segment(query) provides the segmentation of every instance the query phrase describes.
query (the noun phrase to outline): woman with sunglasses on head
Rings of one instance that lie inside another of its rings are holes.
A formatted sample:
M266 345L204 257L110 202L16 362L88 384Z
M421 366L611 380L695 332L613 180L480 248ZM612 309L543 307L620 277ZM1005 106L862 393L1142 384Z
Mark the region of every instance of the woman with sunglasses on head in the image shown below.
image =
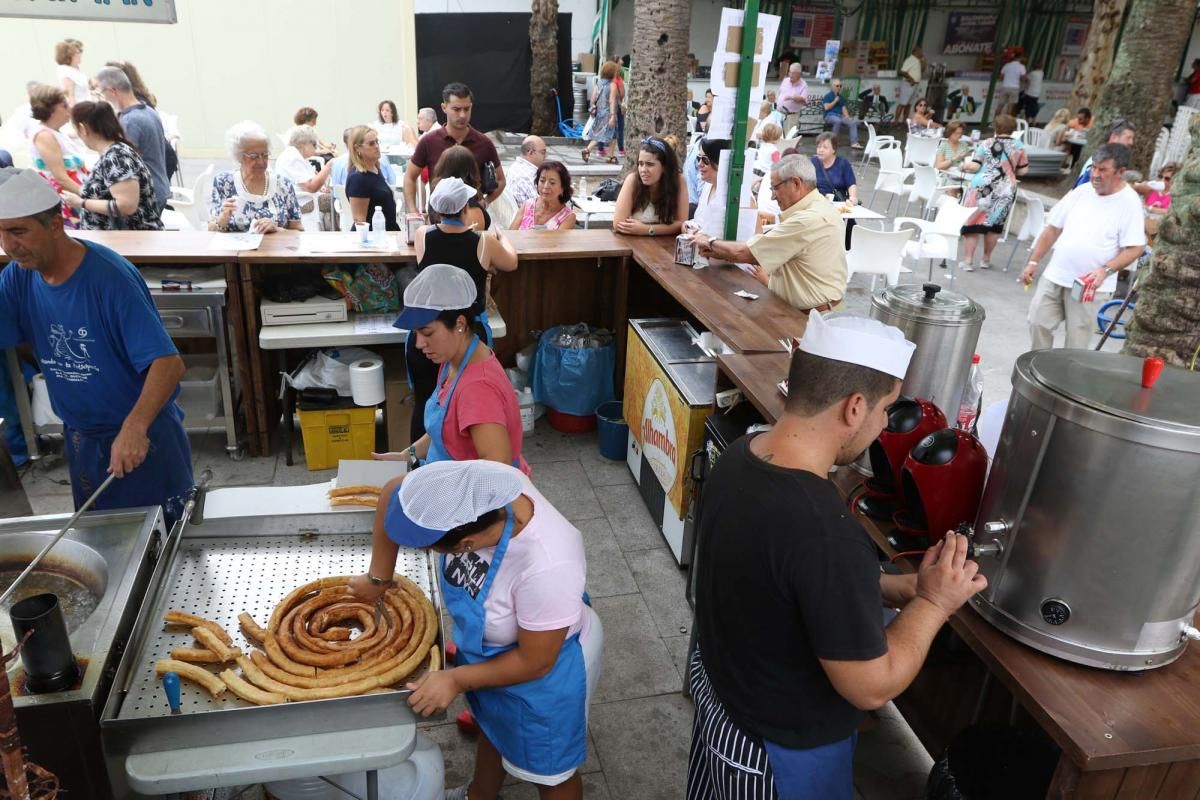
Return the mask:
M237 169L218 173L214 178L209 211L209 230L220 231L271 233L283 228L301 230L300 210L292 181L288 177L274 175L268 168L269 152L269 137L263 126L251 121L242 121L228 130L226 138Z
M613 219L613 231L627 235L674 236L680 232L688 216L688 191L675 151L660 137L648 137L640 143L636 171L627 176L619 193Z

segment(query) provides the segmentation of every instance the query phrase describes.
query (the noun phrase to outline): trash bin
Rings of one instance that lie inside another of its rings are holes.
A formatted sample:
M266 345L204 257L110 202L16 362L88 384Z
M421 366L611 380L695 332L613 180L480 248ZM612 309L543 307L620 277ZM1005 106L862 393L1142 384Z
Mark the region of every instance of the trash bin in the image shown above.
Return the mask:
M967 727L954 736L941 759L935 762L927 781L926 800L1015 800L1019 798L1038 798L1046 796L1059 756L1058 748L1039 730L992 724L981 724Z
M614 400L603 403L596 410L599 449L601 454L606 458L618 461L625 461L628 444L628 425L624 418L624 407L623 402Z
M547 417L554 428L566 432L578 432L595 429L596 423L595 410L603 403L614 399L613 376L615 364L615 344L612 334L606 330L589 328L585 323L572 326L562 326L546 330L540 338L534 360L531 382L535 401L544 404L548 410Z

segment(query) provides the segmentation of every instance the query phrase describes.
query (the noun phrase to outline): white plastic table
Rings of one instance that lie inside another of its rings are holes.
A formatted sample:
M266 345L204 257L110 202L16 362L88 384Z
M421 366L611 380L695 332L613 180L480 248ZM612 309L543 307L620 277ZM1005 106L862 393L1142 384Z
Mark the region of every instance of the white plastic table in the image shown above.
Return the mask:
M379 800L378 771L400 764L412 756L417 740L416 725L412 722L394 726L270 739L256 742L206 746L131 755L126 758L125 767L129 786L138 793L155 796L172 793L366 771L368 800Z
M599 200L593 197L586 197L582 198L572 198L572 203L583 218L583 229L589 229L592 215L610 218L615 211L616 202Z

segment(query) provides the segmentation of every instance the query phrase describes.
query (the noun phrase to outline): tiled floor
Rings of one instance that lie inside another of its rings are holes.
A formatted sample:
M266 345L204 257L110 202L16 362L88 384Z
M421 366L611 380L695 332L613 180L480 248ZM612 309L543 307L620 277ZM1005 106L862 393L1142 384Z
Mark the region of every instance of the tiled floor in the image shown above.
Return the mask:
M601 458L594 434L569 436L555 432L541 421L525 446L537 486L583 533L588 560L588 589L606 630L602 673L590 713L589 758L583 769L586 796L595 800L674 800L683 796L693 707L680 693L692 616L684 597L685 573L679 570L640 499L624 464ZM932 762L891 706L880 713L881 726L860 738L856 783L860 797L870 800L915 800L923 795L924 782ZM309 472L302 462L287 468L281 455L232 462L225 453L220 435L193 438L196 469L212 469L212 485L290 485L327 480L333 472ZM25 473L24 484L36 514L70 510L70 496L61 459L52 457ZM442 747L448 787L467 781L474 759L474 740L460 733L453 721L456 705L442 722L426 726L425 733ZM532 786L512 785L504 789L505 800L537 797Z

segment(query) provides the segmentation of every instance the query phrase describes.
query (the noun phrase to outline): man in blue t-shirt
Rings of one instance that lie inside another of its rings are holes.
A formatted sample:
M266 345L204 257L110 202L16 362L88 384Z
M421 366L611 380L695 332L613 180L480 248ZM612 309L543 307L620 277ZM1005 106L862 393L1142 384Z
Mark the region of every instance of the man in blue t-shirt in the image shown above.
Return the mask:
M844 125L848 129L851 146L855 149L862 149L858 142L857 126L856 122L850 115L846 107L845 99L842 95L842 82L834 78L830 91L823 97L824 120L831 125L833 134L837 136Z
M118 478L94 504L97 510L162 505L169 525L180 515L186 494L193 485L191 453L176 398L184 366L161 321L145 283L131 263L107 247L68 238L63 227L59 196L34 170L0 169L0 246L13 260L0 274L0 349L29 343L47 383L53 409L64 422L64 441L75 504L77 508L114 472Z

